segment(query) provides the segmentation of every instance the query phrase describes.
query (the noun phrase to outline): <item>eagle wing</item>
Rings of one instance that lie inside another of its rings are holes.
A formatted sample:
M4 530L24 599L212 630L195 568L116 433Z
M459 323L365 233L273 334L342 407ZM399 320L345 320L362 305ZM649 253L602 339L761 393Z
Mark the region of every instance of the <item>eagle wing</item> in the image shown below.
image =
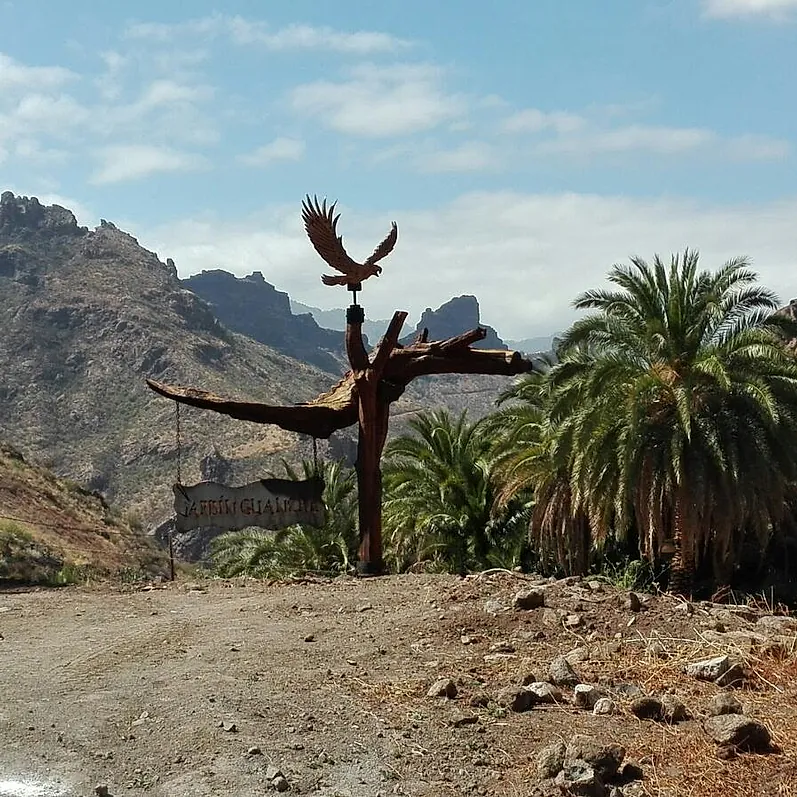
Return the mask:
M392 227L390 232L369 257L365 262L366 267L375 264L387 256L393 249L397 241L398 233L396 222L392 222Z
M302 214L307 234L316 251L329 266L347 275L354 275L361 266L354 261L346 252L342 243L342 236L337 235L336 227L339 215L335 215L336 202L327 207L326 198L321 205L315 195L311 201L309 194L302 204Z

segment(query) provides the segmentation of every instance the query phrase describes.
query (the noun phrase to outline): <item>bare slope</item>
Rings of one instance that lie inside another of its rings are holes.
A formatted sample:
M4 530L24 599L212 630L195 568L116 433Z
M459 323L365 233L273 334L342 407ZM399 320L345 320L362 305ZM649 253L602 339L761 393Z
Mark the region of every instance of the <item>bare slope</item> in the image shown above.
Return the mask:
M166 556L144 532L135 515L114 513L100 497L85 490L73 482L55 477L51 471L26 462L20 453L8 445L0 443L0 582L69 580L84 571L86 575L150 575L165 574L167 570Z

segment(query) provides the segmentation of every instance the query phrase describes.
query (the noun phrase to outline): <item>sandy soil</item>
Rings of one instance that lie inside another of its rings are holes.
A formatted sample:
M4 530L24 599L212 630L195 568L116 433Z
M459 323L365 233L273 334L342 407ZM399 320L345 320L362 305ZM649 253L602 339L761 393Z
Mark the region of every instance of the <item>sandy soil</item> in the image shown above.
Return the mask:
M719 687L684 677L679 657L703 657L727 648L757 617L699 604L690 616L671 598L649 598L637 614L624 607L625 595L606 588L560 581L545 588L547 609L512 610L512 594L530 582L513 574L474 578L420 575L363 580L267 585L252 580L162 585L146 589L100 587L0 594L0 795L89 795L101 784L113 795L188 795L257 794L273 789L274 766L282 772L291 793L346 797L386 795L532 795L535 781L535 756L540 747L578 732L623 745L645 770L644 793L651 795L796 795L797 668L789 650L772 660L747 651L756 668L751 687L738 693L748 712L769 725L780 752L720 761L698 718ZM623 709L615 716L597 717L566 702L521 713L503 712L491 699L522 676L544 679L552 657L572 650L583 681L632 681L647 691L677 691L696 719L674 726L638 720ZM459 691L455 700L426 697L429 685L440 676L455 680ZM579 626L567 627L568 614L581 617Z

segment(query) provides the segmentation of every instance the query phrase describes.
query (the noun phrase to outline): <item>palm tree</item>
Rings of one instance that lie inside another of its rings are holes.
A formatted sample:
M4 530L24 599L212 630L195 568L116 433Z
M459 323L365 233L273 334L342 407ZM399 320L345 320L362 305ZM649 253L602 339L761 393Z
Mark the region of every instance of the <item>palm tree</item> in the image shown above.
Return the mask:
M216 538L212 544L212 555L216 570L221 575L227 577L246 574L256 577L282 577L299 573L313 573L331 574L347 572L352 568L358 546L356 481L354 472L338 462L326 462L320 470L324 480L323 500L327 510L325 524L320 527L295 525L275 532L253 528L227 533ZM318 474L313 462L303 461L299 470L283 462L287 478L294 480L309 479Z
M493 443L485 424L467 422L465 412L455 419L445 410L417 414L409 423L414 434L398 437L389 443L385 451L384 481L385 485L384 520L388 560L399 571L421 561L433 561L442 567L463 573L472 568L514 565L522 554L523 522L517 519L524 508L516 503L500 516L494 515L495 493L490 475Z
M584 508L575 503L570 483L570 437L566 423L553 422L551 411L552 396L550 374L554 362L545 359L537 370L520 378L511 387L500 394L497 403L501 408L484 421L497 441L492 477L496 488L496 502L499 509L524 496L529 508L529 541L539 557L538 566L545 573L559 568L567 574L584 574L588 571L591 542L589 519Z
M573 437L569 482L577 505L588 507L591 521L612 519L621 533L636 524L642 554L653 559L664 542L671 542L675 551L671 564L671 589L689 593L698 564L713 559L715 578L726 578L733 567L735 547L747 527L768 528L785 512L787 487L797 478L797 363L784 344L787 332L794 334L792 321L777 313L776 296L759 285L745 258L732 259L716 272L698 271L698 253L688 250L672 258L668 269L657 255L651 266L639 258L611 270L608 280L619 289L587 291L575 300L576 309L595 311L573 324L561 341L561 360L551 372L552 421L566 423Z

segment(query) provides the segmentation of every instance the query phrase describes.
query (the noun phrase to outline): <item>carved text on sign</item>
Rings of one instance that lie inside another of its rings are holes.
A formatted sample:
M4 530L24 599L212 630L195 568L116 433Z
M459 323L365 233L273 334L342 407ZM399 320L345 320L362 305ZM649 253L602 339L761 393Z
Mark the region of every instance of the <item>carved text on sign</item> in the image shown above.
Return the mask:
M322 499L323 481L319 479L304 481L275 479L257 481L240 487L230 487L214 482L202 482L194 486L174 485L176 521L176 530L183 531L205 527L225 529L237 529L249 526L257 526L268 529L280 529L296 524L322 526L325 519L325 509Z

